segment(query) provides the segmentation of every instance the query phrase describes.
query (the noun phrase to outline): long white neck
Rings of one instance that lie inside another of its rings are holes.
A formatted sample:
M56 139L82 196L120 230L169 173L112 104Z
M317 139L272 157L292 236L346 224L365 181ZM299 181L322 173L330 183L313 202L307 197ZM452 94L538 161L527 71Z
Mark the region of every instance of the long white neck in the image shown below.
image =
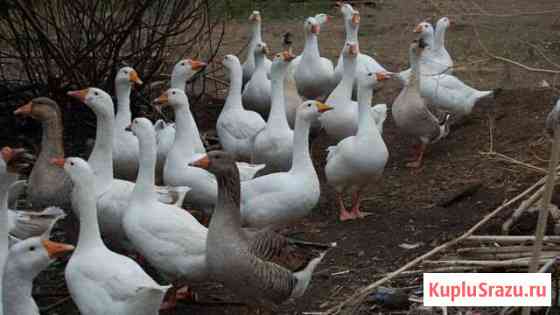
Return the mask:
M176 132L174 142L169 156L179 158L184 162L194 154L194 140L195 134L193 133L192 122L189 118L190 112L188 103L184 105L178 106L177 105L174 109L176 124ZM186 164L183 166L186 167Z
M32 297L33 278L37 275L34 273L24 272L20 272L14 262L7 262L4 273L5 275L2 280L2 287L6 289L2 291L2 301L4 313L0 310L0 314L25 315L39 315L39 310L35 302Z
M128 81L123 83L116 83L115 87L117 96L117 100L118 104L117 107L117 111L115 121L115 126L116 130L120 130L125 129L131 122L132 113L131 115L130 103L131 85Z
M252 25L252 34L251 38L247 52L247 58L250 62L255 60L254 51L258 43L262 42L261 27L261 22L259 21L255 21Z
M141 201L148 201L157 200L155 189L155 171L157 155L155 133L152 132L148 135L139 137L139 168L137 180L133 190L131 198L136 202Z
M261 52L259 53L255 53L255 73L266 73L266 70L264 62L265 56L265 54Z
M436 28L435 36L433 45L435 50L438 51L444 48L445 44L445 38L446 28L448 28L444 26L440 26Z
M304 118L300 115L296 115L293 146L292 161L292 167L290 171L292 173L302 172L303 173L311 170L315 173L312 161L310 155L309 140L310 122Z
M344 23L345 21L345 28L346 42L351 42L358 43L358 38L359 24L355 25L352 21L352 16L349 17L351 18L345 18Z
M113 127L114 123L114 116L110 113L96 112L97 121L95 145L89 157L88 162L96 175L96 180L99 187L107 187L113 179L113 159L112 146L114 131Z
M374 123L374 120L371 116L371 107L370 105L373 94L373 90L369 88L362 87L358 87L358 129L356 137L360 139L369 137L375 134L380 138L379 130L378 132L377 128Z
M273 128L283 128L288 129L290 128L287 120L285 104L284 88L284 84L285 76L287 70L287 66L281 66L278 68L274 69L271 75L271 105L270 114L268 118L267 125Z
M318 38L316 34L310 32L306 32L306 35L304 48L302 56L303 59L320 57L320 55L318 43Z
M177 73L172 73L171 77L170 86L172 88L181 89L179 90L185 91L186 82L186 78L184 76L176 74Z
M241 95L242 88L242 69L240 65L233 65L230 70L230 86L226 100L224 106L224 110L235 109L242 109L242 93Z
M421 73L420 68L420 64L418 61L418 56L414 53L410 53L411 74L409 81L409 87L417 89L419 92L420 80Z
M340 85L343 91L346 98L351 98L356 69L356 56L348 57L350 56L344 56L343 67L343 74L342 79Z
M99 247L105 247L105 246L101 238L99 227L96 202L97 198L95 194L92 194L92 189L97 189L97 187L91 187L91 185L76 184L74 181L74 188L72 192L73 207L77 208L77 215L79 219L79 239L74 254L77 254L81 251L86 251L92 248Z

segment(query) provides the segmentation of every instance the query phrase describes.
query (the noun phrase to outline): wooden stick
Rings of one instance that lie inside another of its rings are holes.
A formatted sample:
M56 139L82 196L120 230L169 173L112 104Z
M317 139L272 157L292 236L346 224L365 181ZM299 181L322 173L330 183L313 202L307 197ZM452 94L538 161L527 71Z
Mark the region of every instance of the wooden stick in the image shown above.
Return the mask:
M524 191L500 206L487 215L481 220L462 235L441 245L434 248L428 252L414 259L398 269L388 274L383 278L374 282L359 290L347 299L335 306L325 311L325 315L331 315L340 313L345 306L351 306L352 308L348 314L352 314L351 311L372 292L379 286L392 279L401 273L436 254L455 245L471 236L475 231L502 211L523 198L535 189L540 186L537 182Z
M555 171L559 158L558 154L560 147L560 131L558 126L554 126L554 140L552 144L549 166L549 171L543 195L541 207L539 211L539 215L537 225L535 236L536 239L534 245L533 256L529 265L528 273L533 273L537 271L541 253L544 235L546 230L547 222L549 211L549 205L551 201L553 192L556 172ZM527 307L522 310L522 315L529 315L531 307Z
M459 254L472 253L501 253L524 252L528 252L532 250L532 246L519 245L513 245L515 246L491 247L470 247L460 248L455 251ZM551 251L556 250L560 250L560 246L553 245L551 246L546 246L546 250Z
M464 255L465 258L473 259L488 260L503 260L532 257L532 252L528 251L526 252L521 252L499 253L469 253ZM542 251L542 257L546 257L550 258L555 256L560 255L560 251Z
M500 243L516 243L531 242L535 241L535 236L531 235L517 235L513 236L493 235L473 235L465 238L465 241L485 243L495 242ZM560 243L560 236L544 236L543 240L549 242Z
M439 260L435 261L429 260L424 261L423 264L433 266L468 266L491 267L525 267L529 265L530 261L529 257L524 258L505 260ZM537 261L537 265L548 262L551 257L540 259ZM556 257L556 255L552 255L552 257Z

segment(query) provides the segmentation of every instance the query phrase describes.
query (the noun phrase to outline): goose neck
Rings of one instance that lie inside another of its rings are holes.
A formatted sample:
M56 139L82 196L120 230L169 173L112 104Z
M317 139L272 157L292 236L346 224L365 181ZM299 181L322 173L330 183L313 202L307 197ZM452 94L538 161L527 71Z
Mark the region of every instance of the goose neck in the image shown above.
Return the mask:
M445 39L446 27L440 26L441 27L437 27L436 30L434 41L434 50L438 51L444 48L445 44Z
M306 35L305 43L302 58L309 58L320 57L320 55L318 43L318 39L316 34L309 32Z
M411 73L409 81L409 86L414 88L419 89L420 79L421 74L420 67L420 62L418 62L418 57L415 53L411 52L410 55Z
M370 105L373 94L372 89L364 87L358 87L358 129L356 137L361 138L367 137L374 133L377 129L372 118L370 113L371 109Z
M241 95L242 87L242 71L241 67L233 67L230 71L230 87L228 93L224 106L224 110L235 109L242 109L242 93Z
M0 216L4 216L5 213L7 216L7 212L3 210L8 208L9 190L10 186L18 180L18 174L6 173L1 175L0 176ZM0 223L4 223L1 219Z
M355 76L356 68L356 56L350 57L343 56L343 74L341 82L341 84L345 91L351 94L352 92L352 88Z
M75 251L75 253L99 246L104 246L101 237L99 227L96 202L97 198L95 194L91 194L92 188L97 189L97 187L85 187L82 185L74 183L74 188L72 193L73 207L78 210L77 215L79 219L79 236L77 245Z
M262 42L261 23L262 22L258 21L254 23L253 23L251 27L251 38L247 52L247 59L252 60L254 60L254 50L258 43Z
M131 122L132 113L131 115L130 103L131 84L127 82L125 83L117 83L115 87L117 96L117 111L115 121L115 126L117 130L121 130L126 128Z
M238 167L232 167L231 171L227 175L223 174L217 174L216 177L218 188L217 202L215 208L215 212L212 218L211 227L211 231L216 229L222 232L224 228L231 230L240 232L241 223L240 202L240 181ZM213 225L216 228L212 228Z
M173 145L175 150L180 150L184 158L186 158L194 153L194 140L195 134L193 133L192 122L189 118L190 114L189 105L182 105L174 108L176 124L176 131L175 140Z
M306 119L300 115L296 115L293 146L292 159L293 163L290 172L294 173L303 172L314 169L310 155L309 140L309 133L311 124L309 120Z
M289 125L287 120L285 104L284 91L284 87L285 73L286 69L282 69L277 72L272 73L271 86L271 108L267 123L270 126L289 129Z
M41 151L40 155L38 159L42 160L45 159L49 160L54 157L64 157L63 136L63 130L61 117L55 115L43 121L42 122L42 132L41 147Z
M112 146L114 131L113 127L114 123L114 115L107 113L96 113L97 120L95 144L88 160L91 167L94 171L100 187L107 187L113 179L113 161Z
M39 315L37 306L32 297L33 278L37 275L35 273L23 272L17 271L17 267L8 261L5 270L2 281L2 286L10 289L2 290L2 304L6 314L14 314Z
M138 177L132 193L132 198L136 201L140 200L145 201L157 200L155 189L155 172L157 155L155 133L151 133L150 135L139 137L139 166Z
M180 90L185 91L186 81L186 79L182 76L176 74L172 74L170 83L170 87L175 89L179 89Z
M346 19L345 20L345 28L346 42L352 42L357 43L358 41L358 37L359 25L360 24L356 25L352 22L352 18L348 18Z

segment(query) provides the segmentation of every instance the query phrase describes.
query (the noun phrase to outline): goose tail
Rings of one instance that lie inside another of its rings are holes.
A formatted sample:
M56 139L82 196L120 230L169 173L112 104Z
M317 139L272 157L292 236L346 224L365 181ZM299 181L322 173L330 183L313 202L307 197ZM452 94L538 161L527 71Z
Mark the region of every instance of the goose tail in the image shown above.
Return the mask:
M143 286L136 289L136 294L130 301L128 309L131 311L130 314L136 313L139 314L158 314L159 310L165 294L171 285L164 286L154 285L152 286Z
M433 142L433 143L437 142L442 139L446 137L449 133L450 129L450 121L451 115L448 113L446 113L444 118L439 124L439 128L440 130L439 135Z
M312 259L303 270L294 273L294 276L297 280L296 286L292 292L291 298L297 298L302 296L305 292L309 284L312 277L313 272L318 265L324 257L328 251L323 251L319 256Z

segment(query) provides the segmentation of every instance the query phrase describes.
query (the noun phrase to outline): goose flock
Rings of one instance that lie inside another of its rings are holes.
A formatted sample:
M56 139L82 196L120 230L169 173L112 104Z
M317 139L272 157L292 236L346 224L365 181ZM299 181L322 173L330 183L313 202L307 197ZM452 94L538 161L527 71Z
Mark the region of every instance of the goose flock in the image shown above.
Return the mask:
M8 147L1 149L0 170L0 192L2 200L0 227L0 274L2 278L2 306L0 314L27 315L40 314L31 294L33 279L55 258L73 251L65 267L65 280L71 296L82 315L153 315L176 306L177 300L193 297L190 285L210 281L219 282L249 305L273 311L285 302L302 296L310 283L313 271L336 242L314 243L280 235L276 231L308 216L317 205L321 194L319 179L311 158L310 138L325 136L332 141L327 153L325 171L327 182L335 192L340 221L361 219L369 214L361 209L362 193L371 185L379 184L389 157L388 147L383 138L383 125L388 113L387 104L370 104L382 81L397 80L403 88L390 107L393 119L401 134L416 141L413 158L405 167L421 168L427 146L445 138L450 132L451 118L462 118L470 114L479 100L496 96L499 89L481 91L469 86L452 74L453 61L445 46L445 33L451 22L447 17L440 18L435 28L428 22L419 23L413 30L419 37L408 46L410 68L399 72L390 72L373 58L360 51L358 36L361 14L348 3L338 3L346 34L337 64L320 55L319 40L321 29L331 20L325 13L309 17L302 23L305 41L301 55L294 55L289 35L284 37L283 51L271 56L267 44L262 41L261 16L257 10L250 15L251 39L244 64L234 55L226 55L221 62L229 75L229 91L215 127L223 151L206 151L185 90L186 82L206 67L206 63L190 59L180 60L173 68L169 88L154 100L154 106L173 108L175 123L131 117L131 96L134 86L144 83L132 67L120 68L114 80L117 105L107 92L95 87L68 92L69 97L93 110L97 120L95 144L87 160L76 157L65 158L61 112L56 102L46 97L35 98L15 111L15 115L39 120L43 128L40 153L28 180L18 180L18 167L22 150ZM60 219L70 245L49 240L54 224ZM29 210L14 210L10 201L18 198L24 192ZM200 222L189 212L200 209L210 221ZM548 125L558 121L559 103L549 117ZM157 274L157 281L144 270L148 264ZM349 209L344 201L347 195L352 199Z

